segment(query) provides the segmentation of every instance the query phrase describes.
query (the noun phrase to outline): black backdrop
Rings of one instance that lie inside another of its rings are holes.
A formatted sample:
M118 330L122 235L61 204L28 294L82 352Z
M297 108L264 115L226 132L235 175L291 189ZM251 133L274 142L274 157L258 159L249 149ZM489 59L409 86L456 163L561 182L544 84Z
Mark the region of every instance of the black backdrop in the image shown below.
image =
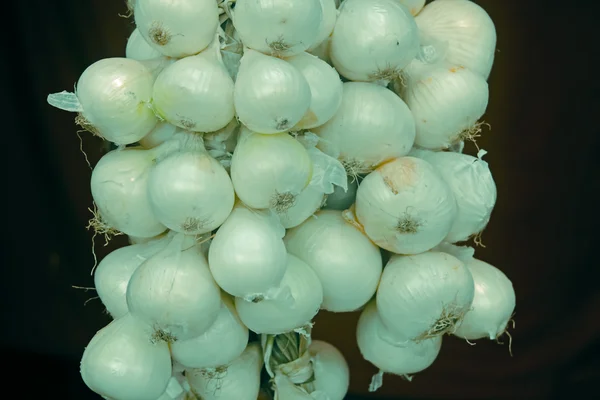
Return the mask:
M474 347L453 338L446 339L438 361L410 383L389 376L374 397L452 399L592 397L594 385L600 378L599 351L600 278L597 245L599 220L597 211L600 183L597 152L599 103L597 11L591 1L477 0L493 17L498 31L498 52L490 80L491 101L485 119L493 128L478 143L490 152L488 156L500 197L484 238L487 245L477 256L501 268L513 280L518 299L512 359L506 347L489 342L478 342ZM7 2L3 11L2 104L3 151L2 196L4 231L2 242L2 309L1 352L10 374L7 380L27 398L43 395L72 399L99 398L84 387L77 370L81 353L94 332L109 321L97 299L83 305L95 293L72 289L71 285L92 286L90 240L92 234L85 229L91 202L89 187L90 172L80 151L72 115L47 106L46 94L72 88L84 68L102 57L123 56L127 35L133 29L132 22L117 15L126 11L120 0L31 0ZM352 369L352 392L364 395L374 368L361 360L354 341L355 314L320 316L315 327L315 336L335 343L347 356ZM100 140L84 134L83 146L93 166L105 150ZM125 241L118 237L106 248L98 240L97 251L99 258Z

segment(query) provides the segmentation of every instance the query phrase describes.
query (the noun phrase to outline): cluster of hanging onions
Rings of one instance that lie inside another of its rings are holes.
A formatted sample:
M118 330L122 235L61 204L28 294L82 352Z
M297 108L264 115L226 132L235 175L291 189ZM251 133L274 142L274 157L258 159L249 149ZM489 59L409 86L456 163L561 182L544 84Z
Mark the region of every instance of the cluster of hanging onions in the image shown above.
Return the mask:
M377 368L369 390L380 388L384 374L409 376L428 368L438 356L447 334L467 340L496 339L506 333L516 304L512 283L499 269L477 258L469 240L478 245L496 204L496 187L482 149L475 156L463 153L464 143L480 135L489 95L487 82L495 56L496 34L492 19L479 5L464 0L348 0L130 0L126 3L136 24L122 55L96 61L81 73L74 91L48 95L50 105L76 114L75 123L114 145L93 168L90 185L95 211L89 226L101 235L127 234L131 244L111 251L93 270L95 288L112 321L92 337L81 358L81 375L87 386L107 400L263 399L344 399L350 387L350 371L343 355L333 344L320 340L312 322L319 311L360 313L355 336L362 356Z

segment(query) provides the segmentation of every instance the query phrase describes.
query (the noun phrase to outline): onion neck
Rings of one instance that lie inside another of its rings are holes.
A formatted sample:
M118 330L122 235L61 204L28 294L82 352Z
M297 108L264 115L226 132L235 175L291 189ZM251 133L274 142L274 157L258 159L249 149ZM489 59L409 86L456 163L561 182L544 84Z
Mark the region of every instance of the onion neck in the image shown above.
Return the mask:
M310 332L309 326L307 334L292 332L276 335L262 334L261 341L263 351L266 370L271 379L263 384L263 388L272 393L272 389L270 383L277 374L282 374L289 378L292 383L303 389L308 393L314 392L315 388L313 383L314 379L314 373L312 360L312 356L308 350L311 343Z

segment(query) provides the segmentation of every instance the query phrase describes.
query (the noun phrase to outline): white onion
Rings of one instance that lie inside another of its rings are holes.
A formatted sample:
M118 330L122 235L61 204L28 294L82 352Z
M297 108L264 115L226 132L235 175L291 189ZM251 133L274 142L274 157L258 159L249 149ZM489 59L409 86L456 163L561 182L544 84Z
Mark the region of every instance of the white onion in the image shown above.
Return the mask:
M380 167L365 177L358 188L355 206L356 217L363 226L367 235L381 248L400 254L416 254L429 250L441 242L449 232L457 213L457 207L451 189L431 164L426 161L412 157L401 157Z
M78 123L108 141L121 145L131 144L139 140L152 130L158 121L149 105L152 96L153 74L145 65L136 60L124 58L106 58L91 64L83 73L78 80L75 93L82 109L81 118Z
M316 272L323 287L323 302L321 307L326 310L334 312L347 312L354 311L365 305L373 296L377 288L383 267L380 249L372 243L367 236L345 220L341 211L329 210L323 210L297 227L288 231L284 239L288 252L296 256L305 262Z
M220 308L220 291L211 274L207 262L198 244L186 249L182 239L176 236L169 246L144 262L134 273L130 280L127 291L127 304L131 313L139 317L153 326L157 338L172 341L189 339L205 332L216 321Z
M346 0L340 5L339 14L331 37L330 52L331 60L339 73L350 80L359 81L385 81L398 77L402 69L416 56L419 46L418 28L408 9L400 4L397 0Z
M169 57L183 57L198 53L207 47L214 37L219 23L217 2L213 0L137 0L134 9L135 23L141 34L152 47Z
M303 261L292 254L288 254L288 262L285 274L280 284L281 289L287 288L291 296L272 299L267 299L257 302L247 301L241 298L236 298L235 303L240 318L249 329L257 333L279 334L288 332L305 327L318 312L323 300L323 290L319 279L315 272Z
M416 133L415 144L421 147L434 150L445 149L465 139L474 139L481 132L481 124L477 122L485 112L488 104L489 96L488 84L483 77L461 66L457 66L445 63L427 64L414 60L405 72L405 86L401 89L400 94L412 112L416 123Z
M466 264L474 278L475 292L471 309L467 312L462 322L453 334L464 339L473 340L485 338L496 339L504 333L515 308L516 297L512 283L502 271L486 262L473 258Z
M158 220L172 230L190 235L210 232L217 228L226 220L234 205L235 195L232 183L227 172L219 162L203 151L185 151L173 153L159 162L150 172L148 180L148 196L153 211Z
M311 91L311 101L309 109L301 121L296 124L295 129L309 129L322 125L331 119L339 108L342 102L343 84L336 70L324 61L313 55L303 52L292 57L286 58L286 61L298 69L302 74L308 83Z
M127 286L131 277L137 268L147 259L165 247L168 243L167 238L160 238L146 243L130 245L119 248L111 252L100 262L95 270L94 279L94 285L100 299L108 312L114 319L118 319L129 312L127 305L126 296Z
M416 18L417 25L424 34L442 42L446 42L445 57L447 61L455 65L461 65L469 69L487 79L492 68L496 49L496 31L493 21L484 9L475 2L467 0L435 0L425 7Z
M231 161L231 177L236 194L249 207L259 209L272 209L279 213L284 212L291 207L296 197L309 183L312 175L312 161L307 151L302 144L286 133L266 135L246 131L239 140Z
M373 377L369 391L376 391L382 384L383 373L389 373L397 375L405 375L417 373L429 367L436 359L441 349L442 337L440 336L418 342L410 342L402 347L395 346L382 339L380 333L385 330L380 320L375 301L371 301L361 313L357 326L357 341L359 349L363 358L379 368L380 372Z
M102 396L122 400L155 400L165 392L172 373L170 356L167 343L151 341L152 328L128 313L122 317L113 321L95 334L85 349L81 361L80 371L84 382L92 390Z
M314 383L315 391L320 391L327 395L329 400L343 400L348 392L350 381L350 374L349 367L343 355L336 347L331 344L321 340L313 340L310 345L308 350L311 356L314 375Z
M263 364L262 352L259 343L250 343L241 355L229 364L218 368L200 369L190 369L186 370L186 376L194 394L204 400L256 400L258 396L260 388L260 375Z
M221 288L233 296L251 299L270 297L276 295L276 290L285 274L287 263L287 252L283 241L284 229L271 221L273 218L268 211L257 211L249 209L238 203L222 226L218 230L209 248L209 263L212 274Z
M377 292L377 309L382 322L389 332L388 336L391 340L404 345L410 341L418 341L453 332L471 306L475 290L472 276L465 264L457 258L446 253L431 251L412 256L393 256L384 269Z
M121 150L114 150L104 155L93 169L91 180L91 193L101 218L101 223L128 235L140 237L153 237L165 231L166 227L157 220L152 211L147 197L148 177L149 168L154 164L155 153L147 150L128 148Z
M497 192L495 183L488 165L482 158L482 153L477 157L459 153L449 152L429 152L423 154L423 158L434 166L451 188L457 203L457 215L450 231L445 240L451 243L467 240L470 236L480 233L487 225L496 202Z
M321 137L318 147L328 155L339 158L351 175L370 172L380 164L389 160L406 155L412 147L415 137L415 122L410 110L404 102L391 91L377 84L360 82L345 82L343 86L343 95L341 105L337 112L328 122L313 130Z
M227 295L223 294L221 307L216 321L212 324L208 330L199 336L186 340L179 340L171 344L171 352L173 359L186 368L205 368L216 367L228 364L240 356L246 347L248 342L249 332L240 320L234 307L233 300Z
M320 0L304 0L300 1L292 0L237 0L234 11L233 20L235 28L245 46L264 53L280 56L290 56L304 51L317 40L323 18L323 11Z
M240 121L252 131L267 134L287 131L298 123L304 116L308 110L311 102L311 95L310 86L300 71L289 63L278 58L265 55L253 50L246 50L240 61L239 71L235 82L234 97L235 110Z
M233 98L234 83L221 58L218 38L208 48L197 55L184 58L177 61L166 68L159 74L153 87L153 104L158 114L171 123L184 129L199 132L212 132L224 128L233 118L235 114Z
M148 60L160 57L164 57L162 53L151 46L141 34L137 27L130 35L127 41L126 50L126 58L137 60Z

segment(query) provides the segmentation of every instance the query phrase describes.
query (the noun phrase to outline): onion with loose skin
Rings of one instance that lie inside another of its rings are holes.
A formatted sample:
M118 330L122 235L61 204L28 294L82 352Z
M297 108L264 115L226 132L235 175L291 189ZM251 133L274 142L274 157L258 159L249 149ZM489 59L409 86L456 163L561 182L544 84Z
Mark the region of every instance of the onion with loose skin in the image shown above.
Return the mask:
M250 207L257 209L270 209L279 214L284 213L295 203L296 198L309 183L312 176L312 161L305 147L291 136L285 133L269 135L254 133L243 128L241 135L231 161L231 177L235 191L240 200Z
M408 9L395 0L344 0L339 9L339 14L331 37L330 54L333 64L340 74L352 81L388 81L399 76L403 68L416 56L419 46L418 28Z
M315 379L313 383L316 391L324 392L330 400L343 400L348 392L350 381L350 372L349 367L342 353L336 347L329 343L321 340L313 340L310 345L308 350L311 356L312 365Z
M405 84L400 88L399 93L411 110L416 124L416 132L415 145L432 150L448 149L465 140L473 140L481 134L483 123L478 121L486 111L489 98L489 91L487 82L483 77L461 65L455 65L444 62L428 64L415 59L404 72Z
M354 204L358 187L358 179L353 177L348 177L347 182L347 189L345 192L340 186L336 186L334 192L331 194L327 195L323 209L339 210L342 211L350 208Z
M75 93L82 111L78 115L76 122L85 129L105 139L118 145L125 145L135 143L151 131L158 121L149 105L152 97L152 87L155 78L151 70L142 62L132 59L115 57L100 60L87 67L77 82Z
M345 167L349 175L354 176L369 172L382 163L408 154L413 145L415 138L415 122L410 110L403 100L386 88L373 83L357 82L345 82L343 86L343 92L341 105L333 117L326 123L313 130L321 139L318 146L325 153L340 160Z
M245 51L240 61L240 65L234 88L234 103L237 116L244 125L253 131L265 134L284 132L292 128L302 120L311 105L311 91L307 80L297 68L282 59L265 55L251 49Z
M323 18L323 9L320 0L237 0L233 15L233 22L236 30L245 46L269 55L282 56L291 56L302 52L318 41Z
M285 230L269 211L259 211L250 209L238 202L225 222L218 230L209 248L209 263L212 274L221 288L233 296L254 300L262 298L269 298L277 296L279 285L284 276L288 260L287 252L283 240Z
M343 86L342 82L336 70L324 61L313 55L306 52L303 52L292 57L286 58L286 61L298 69L302 74L309 85L311 93L311 101L309 109L301 121L297 123L294 129L310 129L322 125L331 119L335 114L339 108L342 102Z
M372 243L367 236L345 220L341 211L329 210L323 210L300 225L288 231L284 239L288 251L303 260L316 272L323 287L323 302L321 307L326 310L334 312L348 312L357 310L366 304L374 295L378 285L383 266L379 248Z
M217 318L207 331L199 336L186 340L179 340L171 344L171 352L173 359L186 368L213 368L228 364L241 355L248 343L249 333L248 328L244 326L238 316L234 306L233 300L228 294L221 294L222 304Z
M489 76L493 64L496 48L496 32L494 23L485 10L475 2L467 0L435 0L428 4L415 19L420 30L426 35L446 44L445 53L445 59L452 64L461 65L480 75L486 80Z
M186 246L184 235L174 238L170 245L147 260L135 271L128 285L126 297L130 313L154 326L156 338L169 342L189 339L204 333L217 319L221 306L220 291L211 274L206 260L199 245Z
M118 319L129 312L127 305L126 296L127 287L130 279L134 272L142 263L165 247L166 247L170 238L162 237L149 242L121 247L113 251L103 258L95 270L94 277L94 282L97 294L108 312L114 319Z
M134 8L135 23L141 34L152 47L167 56L178 58L189 56L197 53L205 49L213 39L219 23L219 14L216 0L136 0Z
M194 394L198 397L204 400L257 400L260 388L260 376L263 365L263 359L261 349L259 343L250 343L241 355L229 364L215 368L195 369L186 369L185 375Z
M172 373L170 354L167 343L150 340L153 332L152 327L130 314L126 314L122 317L113 321L95 334L85 349L81 361L80 371L84 382L90 389L104 397L122 400L156 400L165 392Z
M474 278L475 292L471 309L466 314L462 322L457 328L453 334L461 338L472 340L487 338L494 340L506 332L507 326L513 314L515 307L515 293L512 283L504 273L497 268L483 261L473 258L466 264Z
M482 158L486 152L482 150L478 153L478 157L452 152L441 152L421 151L419 158L423 158L434 166L448 184L452 191L457 204L457 215L450 231L444 240L453 243L466 240L470 237L481 233L488 223L495 205L497 196L497 189L488 164Z
M160 72L153 86L153 104L156 112L169 122L179 127L190 131L201 132L213 132L224 128L233 118L235 114L233 97L234 83L222 60L218 37L213 42L208 48L196 55L183 58L170 65Z
M323 301L323 290L320 280L312 268L303 261L292 254L288 254L288 265L284 276L280 284L282 291L286 291L288 295L273 299L265 299L257 302L249 301L236 297L235 304L241 320L249 329L256 333L277 334L285 333L300 329L311 323L312 318L317 314Z
M151 169L148 180L148 197L153 211L158 220L171 230L191 235L203 234L212 231L220 226L227 218L233 208L235 197L233 185L227 172L222 165L205 151L184 151L172 153Z
M377 310L383 324L387 329L386 339L394 344L405 345L413 341L419 341L454 332L471 306L474 296L475 287L472 274L462 261L446 253L431 251L411 256L393 256L384 269L377 292Z
M152 151L135 148L127 148L114 150L104 155L93 169L91 179L91 193L98 210L96 220L92 222L98 233L111 232L115 230L131 236L142 237L152 237L164 232L167 228L154 216L147 194L149 172L155 161L156 153Z
M379 373L373 376L369 391L373 392L382 386L383 373L390 373L396 375L406 375L417 373L429 367L436 359L441 349L442 337L439 336L417 342L410 342L401 347L392 344L382 338L381 333L385 331L378 314L376 302L372 300L361 313L357 326L356 336L359 349L363 358L379 368Z
M371 240L381 248L399 254L417 254L428 250L439 244L449 233L457 213L457 207L451 189L431 164L424 160L413 157L401 157L380 167L365 177L358 188L355 206L356 217Z

